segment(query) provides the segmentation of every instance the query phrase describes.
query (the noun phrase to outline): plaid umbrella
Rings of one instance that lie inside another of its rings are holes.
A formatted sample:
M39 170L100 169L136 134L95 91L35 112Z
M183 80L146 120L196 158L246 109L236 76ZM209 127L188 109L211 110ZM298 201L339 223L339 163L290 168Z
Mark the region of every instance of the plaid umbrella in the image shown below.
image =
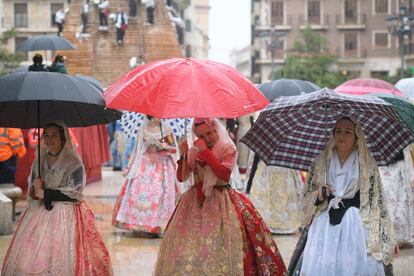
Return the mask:
M289 97L282 97L274 101L263 111L254 125L241 140L255 152L266 164L300 170L309 170L315 157L323 151L334 126L337 120L345 116L352 117L360 123L365 133L368 148L379 165L387 165L392 159L397 154L414 140L414 136L402 121L392 105L376 97L366 96L353 96L340 94L325 88L318 91L304 95Z

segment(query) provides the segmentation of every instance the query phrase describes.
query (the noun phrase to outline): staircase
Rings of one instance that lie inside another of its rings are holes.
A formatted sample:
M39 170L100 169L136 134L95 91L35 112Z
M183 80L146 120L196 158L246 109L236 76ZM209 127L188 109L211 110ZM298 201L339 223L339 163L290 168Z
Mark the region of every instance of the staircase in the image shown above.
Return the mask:
M138 4L138 11L137 16L128 18L128 27L125 33L124 44L118 45L116 41L116 32L113 20L108 18L109 31L98 31L99 23L99 13L97 8L90 2L88 29L89 37L85 37L81 36L81 10L82 0L71 0L69 7L70 11L66 18L63 34L64 37L77 47L75 50L59 52L67 57L67 65L69 74L74 74L78 73L95 77L106 87L122 76L130 70L129 63L130 58L142 56L146 62L182 56L174 27L169 18L165 2L161 0L157 0L156 6L154 14L155 18L155 25L151 26L146 25L146 12L143 5ZM110 13L116 13L120 7L127 15L129 12L128 0L110 0Z

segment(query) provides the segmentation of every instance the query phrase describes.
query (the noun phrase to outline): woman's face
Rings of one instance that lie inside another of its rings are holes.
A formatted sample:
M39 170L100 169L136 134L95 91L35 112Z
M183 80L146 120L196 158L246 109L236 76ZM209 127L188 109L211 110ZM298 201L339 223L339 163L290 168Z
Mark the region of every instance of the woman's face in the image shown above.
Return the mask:
M45 129L43 135L46 146L50 152L55 153L59 152L62 148L63 147L62 142L58 128L54 126L50 126Z
M195 133L197 137L204 140L207 145L207 147L211 149L214 145L218 139L218 135L216 130L205 123L201 123L203 124L196 125L195 129Z
M354 123L349 120L345 119L344 119L337 121L335 128L334 135L335 145L338 150L343 151L352 151L356 142L355 125Z

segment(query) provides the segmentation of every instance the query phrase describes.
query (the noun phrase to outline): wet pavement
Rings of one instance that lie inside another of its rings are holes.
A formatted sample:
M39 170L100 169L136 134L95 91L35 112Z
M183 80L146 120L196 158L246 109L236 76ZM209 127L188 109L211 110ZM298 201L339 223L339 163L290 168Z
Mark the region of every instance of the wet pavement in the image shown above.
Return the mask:
M152 275L153 268L155 263L159 246L161 239L151 239L143 237L135 237L126 231L115 228L111 225L111 220L112 212L116 197L124 180L120 172L114 172L108 169L104 168L102 181L87 185L85 192L86 200L95 213L98 225L110 253L115 275ZM401 250L401 256L394 261L394 275L399 276L405 276L414 275L414 248ZM286 264L289 261L299 235L275 235L274 238ZM0 236L0 266L2 263L12 236ZM18 202L18 209L22 211L25 207L25 201Z

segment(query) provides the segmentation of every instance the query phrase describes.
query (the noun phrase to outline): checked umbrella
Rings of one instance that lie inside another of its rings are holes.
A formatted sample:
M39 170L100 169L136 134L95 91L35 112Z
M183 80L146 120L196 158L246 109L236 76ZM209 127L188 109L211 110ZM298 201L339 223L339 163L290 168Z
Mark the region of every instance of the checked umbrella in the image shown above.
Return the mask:
M414 136L403 122L392 105L376 97L368 96L355 96L340 94L326 88L318 91L304 95L289 97L282 97L275 100L263 111L254 125L241 140L256 153L268 165L278 166L300 170L309 170L315 157L323 151L337 120L345 116L353 118L359 122L365 134L368 148L378 165L388 165L392 158L408 145L414 141Z

